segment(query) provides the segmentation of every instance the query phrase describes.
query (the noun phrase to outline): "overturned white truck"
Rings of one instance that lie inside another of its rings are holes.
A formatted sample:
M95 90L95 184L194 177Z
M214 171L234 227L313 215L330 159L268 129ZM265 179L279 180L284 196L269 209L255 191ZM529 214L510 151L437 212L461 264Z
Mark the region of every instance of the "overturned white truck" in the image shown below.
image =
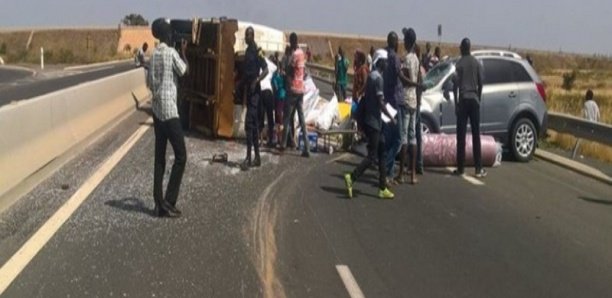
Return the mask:
M186 54L189 67L189 73L181 79L179 91L179 108L184 127L215 137L231 138L240 134L242 128L241 113L241 106L234 103L233 91L245 50L244 31L251 25L255 30L255 39L259 47L269 55L275 52L283 52L286 44L286 37L284 32L265 26L224 18L213 19L171 20L171 24L174 30L175 46L179 45L181 39L190 41Z

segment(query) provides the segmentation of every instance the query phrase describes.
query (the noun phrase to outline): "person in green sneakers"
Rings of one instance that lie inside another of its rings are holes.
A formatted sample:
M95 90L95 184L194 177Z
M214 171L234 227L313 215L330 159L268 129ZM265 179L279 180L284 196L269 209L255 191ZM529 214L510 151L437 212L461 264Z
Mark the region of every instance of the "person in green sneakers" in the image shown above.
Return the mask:
M374 54L373 63L375 68L368 76L364 98L360 102L356 117L360 127L362 127L368 141L367 148L368 154L352 173L346 173L344 176L349 198L353 198L352 189L354 183L374 162L378 162L379 178L379 197L382 199L394 199L394 194L386 187L385 152L386 151L384 137L381 132L384 125L396 125L394 118L390 113L385 105L383 89L383 78L382 74L386 66L387 52L383 49L379 49ZM390 123L383 123L382 114L384 114Z

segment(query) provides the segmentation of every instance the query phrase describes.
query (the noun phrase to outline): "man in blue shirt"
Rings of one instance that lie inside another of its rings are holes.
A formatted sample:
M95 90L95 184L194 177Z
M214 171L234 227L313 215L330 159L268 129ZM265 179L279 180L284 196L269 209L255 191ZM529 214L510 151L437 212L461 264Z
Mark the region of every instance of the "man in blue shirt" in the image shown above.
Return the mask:
M254 40L254 31L253 27L248 27L245 31L245 40L248 46L245 52L245 55L242 72L242 79L237 88L247 89L246 94L247 95L246 102L247 110L245 122L245 129L247 141L247 152L246 157L241 166L241 170L247 170L252 166L260 167L261 163L259 148L259 137L258 108L260 100L260 94L261 92L260 83L268 74L267 64L262 51L257 46ZM251 161L251 150L253 147L255 154L255 159Z
M392 31L388 34L387 41L387 54L388 52L387 66L383 73L384 83L384 95L386 102L390 104L394 109L398 110L398 105L403 104L403 87L399 76L401 69L401 63L399 55L397 54L398 48L398 34ZM386 161L387 177L393 177L395 161L395 158L399 152L401 144L400 132L399 127L403 127L403 119L398 113L395 120L399 125L383 125L383 131L386 141Z

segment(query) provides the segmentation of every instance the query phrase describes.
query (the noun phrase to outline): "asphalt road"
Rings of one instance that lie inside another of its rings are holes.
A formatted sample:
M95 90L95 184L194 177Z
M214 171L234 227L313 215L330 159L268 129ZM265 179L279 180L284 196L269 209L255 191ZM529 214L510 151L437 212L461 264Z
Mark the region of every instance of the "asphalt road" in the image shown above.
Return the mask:
M12 68L1 66L0 67L0 84L5 83L11 82L30 76L34 74L34 72L23 69Z
M207 140L196 135L187 136L188 162L178 205L185 215L178 219L161 219L151 216L154 133L149 128L145 134L16 278L1 297L83 297L87 296L158 297L350 297L336 267L346 265L365 297L609 297L612 293L612 187L538 160L526 164L507 162L491 170L483 185L475 185L463 178L450 176L446 168L429 168L416 186L404 185L395 187L396 199L388 201L376 199L375 172L368 172L356 186L356 197L350 201L346 197L341 176L352 169L360 158L349 154L315 154L308 160L291 151L279 156L275 153L263 153L263 167L242 173L233 165L244 156L244 146L240 143ZM135 114L56 173L0 216L0 264L4 264L83 183L144 121L147 115ZM217 152L228 152L230 164L209 163L209 159Z
M20 78L13 72L3 75L0 71L0 78L6 77L7 82L15 82L12 84L3 84L0 87L0 106L16 101L27 99L80 84L127 71L134 68L133 63L120 63L104 66L94 67L90 69L84 69L77 72L68 72L66 76L60 76L52 78L34 79L19 82Z

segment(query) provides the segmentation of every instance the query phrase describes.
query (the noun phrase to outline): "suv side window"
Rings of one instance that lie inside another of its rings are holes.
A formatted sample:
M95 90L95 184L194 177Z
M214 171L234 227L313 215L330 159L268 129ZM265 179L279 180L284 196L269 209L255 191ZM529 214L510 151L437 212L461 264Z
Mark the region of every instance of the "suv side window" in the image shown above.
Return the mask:
M514 67L511 65L515 63L504 60L498 59L483 59L484 73L484 77L483 82L486 86L486 84L500 84L509 83L513 82L513 71Z
M526 82L533 82L532 78L521 64L512 62L512 67L513 71L512 72L514 81L519 83Z

